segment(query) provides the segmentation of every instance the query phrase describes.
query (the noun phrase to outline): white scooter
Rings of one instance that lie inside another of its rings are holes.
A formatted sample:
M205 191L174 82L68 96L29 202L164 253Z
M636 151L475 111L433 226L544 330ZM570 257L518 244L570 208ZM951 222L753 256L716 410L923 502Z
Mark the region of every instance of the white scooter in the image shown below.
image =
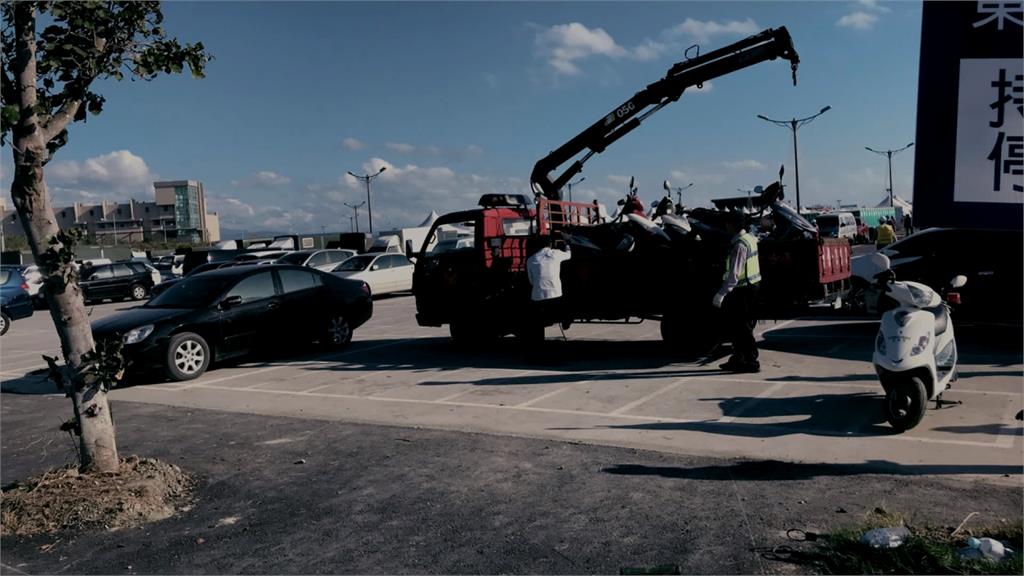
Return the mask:
M924 284L907 281L895 281L891 269L875 275L879 287L899 305L883 314L873 356L873 363L885 393L885 417L894 429L901 432L915 427L923 418L928 402L934 400L938 406L944 402L941 397L955 379L958 355L948 306L936 292ZM953 290L966 284L966 277L958 274L949 285ZM947 292L947 301L959 304L959 293Z

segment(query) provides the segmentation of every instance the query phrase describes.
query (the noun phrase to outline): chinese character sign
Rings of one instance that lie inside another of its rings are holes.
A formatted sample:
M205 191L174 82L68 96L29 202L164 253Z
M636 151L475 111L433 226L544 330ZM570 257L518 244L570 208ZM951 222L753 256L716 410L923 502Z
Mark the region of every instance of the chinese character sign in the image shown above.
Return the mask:
M976 58L960 60L958 111L957 116L954 198L955 202L1024 203L1024 60L1011 58Z

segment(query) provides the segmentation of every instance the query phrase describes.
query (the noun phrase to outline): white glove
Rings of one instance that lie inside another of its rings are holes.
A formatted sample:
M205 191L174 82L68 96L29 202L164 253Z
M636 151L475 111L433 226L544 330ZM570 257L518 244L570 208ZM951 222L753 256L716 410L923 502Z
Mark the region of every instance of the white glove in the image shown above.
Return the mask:
M719 292L713 298L712 303L715 308L721 308L723 302L726 295Z

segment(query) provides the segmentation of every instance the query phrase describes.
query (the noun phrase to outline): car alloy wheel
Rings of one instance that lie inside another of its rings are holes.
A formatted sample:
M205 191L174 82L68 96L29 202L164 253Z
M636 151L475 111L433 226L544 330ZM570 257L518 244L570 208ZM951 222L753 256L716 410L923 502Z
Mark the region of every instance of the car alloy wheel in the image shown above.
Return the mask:
M134 300L142 300L146 295L146 290L144 286L138 285L133 286L131 291L131 295Z
M175 357L174 361L176 366L183 374L190 375L194 374L202 368L205 360L205 352L199 343L191 339L187 339L180 343L175 350Z
M0 335L6 334L9 328L10 324L10 320L6 314L0 314Z
M351 341L352 335L352 331L350 326L345 318L341 316L333 316L330 320L328 324L326 336L327 344L335 346L344 345Z
M214 356L210 347L201 335L190 332L182 332L171 337L165 350L165 369L172 380L179 381L191 380L199 377L207 370Z

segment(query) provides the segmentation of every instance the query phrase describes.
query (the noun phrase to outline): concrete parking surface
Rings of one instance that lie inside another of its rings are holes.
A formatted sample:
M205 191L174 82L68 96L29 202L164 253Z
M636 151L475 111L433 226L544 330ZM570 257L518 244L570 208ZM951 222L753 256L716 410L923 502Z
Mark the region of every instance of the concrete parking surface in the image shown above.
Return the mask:
M959 380L944 397L964 404L929 411L921 425L906 433L894 434L882 416L882 395L869 360L876 322L832 319L801 319L759 324L763 372L752 375L731 375L681 359L660 343L658 323L574 325L563 338L557 327L548 330L547 354L538 359L507 340L498 341L491 349L467 351L454 347L444 329L417 327L412 297L401 296L376 301L373 319L356 332L352 346L334 353L296 352L213 369L199 379L183 383L139 383L112 392L114 400L324 420L339 420L565 440L687 454L841 464L865 464L923 473L976 474L997 478L1012 474L1016 482L1023 466L1021 424L1012 418L1021 407L1024 376L1019 331L957 326L962 355ZM0 345L0 373L5 393L54 394L53 385L30 372L42 367L41 353L57 354L58 342L47 313L15 323ZM92 308L96 318L134 304L117 302Z

